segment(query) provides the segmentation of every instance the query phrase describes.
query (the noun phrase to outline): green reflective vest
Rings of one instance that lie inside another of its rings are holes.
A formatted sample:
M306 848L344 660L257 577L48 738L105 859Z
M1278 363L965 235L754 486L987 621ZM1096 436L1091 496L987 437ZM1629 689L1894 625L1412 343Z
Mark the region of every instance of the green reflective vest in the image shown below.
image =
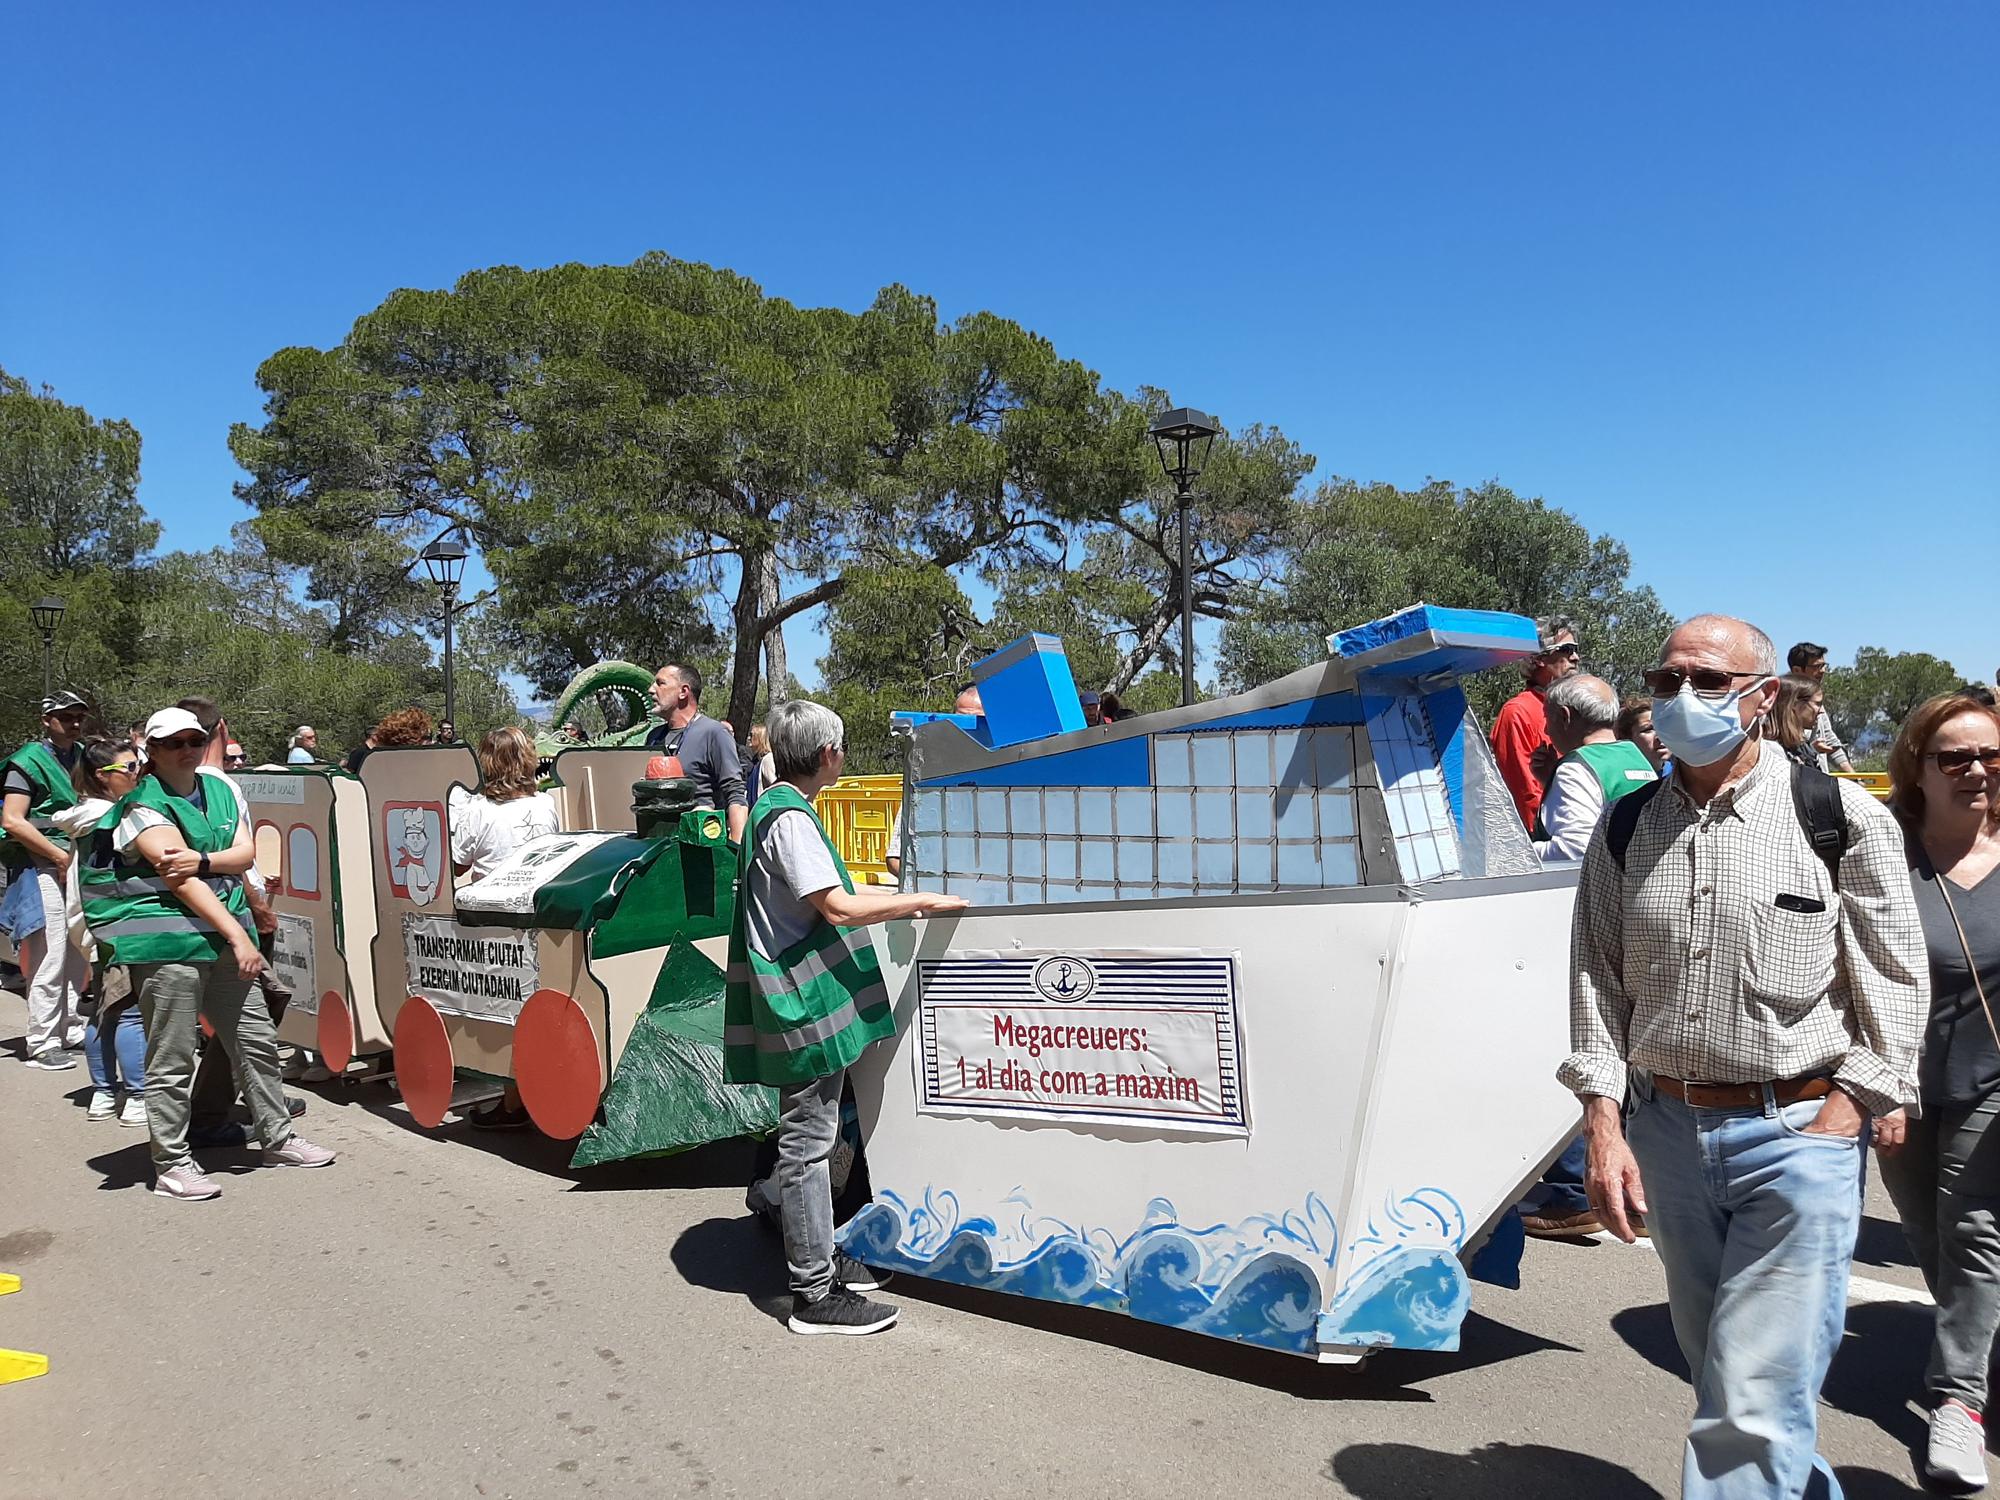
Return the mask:
M894 1035L894 1018L874 947L864 929L841 927L820 919L805 937L773 958L757 953L748 942L748 875L757 859L762 832L778 814L799 809L812 817L848 893L855 889L845 864L808 802L795 788L781 781L760 794L745 834L742 864L746 889L740 890L729 939L724 1038L724 1075L729 1081L783 1087L830 1076L848 1067L871 1042Z
M28 822L59 849L68 849L71 840L52 821L54 814L75 806L78 800L69 775L46 741L31 741L0 765L0 776L8 768L20 769L35 789L30 795ZM32 860L29 850L18 841L0 832L0 863L13 870L24 869Z
M1564 761L1580 761L1596 776L1603 790L1606 806L1657 779L1657 773L1640 749L1629 741L1615 740L1607 743L1585 744L1566 757Z
M121 853L112 846L119 821L137 806L165 815L180 830L187 847L204 854L222 853L233 845L238 823L237 800L211 778L203 787L208 812L173 794L154 777L147 776L97 823L82 842L79 888L87 924L106 964L214 962L229 951L229 938L169 892L167 880L134 848ZM254 941L243 879L236 875L214 875L206 882Z

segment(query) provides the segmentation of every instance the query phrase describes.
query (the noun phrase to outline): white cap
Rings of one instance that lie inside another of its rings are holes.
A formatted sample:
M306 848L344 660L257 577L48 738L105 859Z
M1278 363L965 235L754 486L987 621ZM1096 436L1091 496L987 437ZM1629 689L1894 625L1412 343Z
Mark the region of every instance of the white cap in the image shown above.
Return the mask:
M170 707L155 712L146 722L144 733L148 741L162 740L191 730L206 737L206 732L194 714L182 708Z

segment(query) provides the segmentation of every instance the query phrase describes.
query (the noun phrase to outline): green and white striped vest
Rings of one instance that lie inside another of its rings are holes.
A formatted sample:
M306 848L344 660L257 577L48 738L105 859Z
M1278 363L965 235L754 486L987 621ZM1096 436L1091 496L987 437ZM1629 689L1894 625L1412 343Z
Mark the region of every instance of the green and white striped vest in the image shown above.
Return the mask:
M59 849L68 849L71 839L52 822L54 814L75 806L78 800L68 773L45 741L31 741L0 765L20 769L36 790L31 794L28 815L29 824ZM0 832L0 862L10 869L23 869L32 861L28 850L19 842Z
M86 922L106 964L214 962L229 951L229 939L169 892L167 882L135 849L120 854L112 848L117 823L135 807L147 807L168 817L195 852L213 854L227 850L234 842L238 821L237 800L211 779L203 788L208 810L206 814L149 775L99 821L84 840L78 881ZM243 880L235 875L215 875L206 882L254 941Z
M771 959L753 950L747 938L748 892L740 888L729 940L724 1039L724 1076L731 1082L789 1086L832 1075L848 1067L871 1042L894 1035L894 1020L875 950L864 929L837 926L821 919L805 937ZM762 834L773 818L787 811L805 811L824 841L847 892L855 888L845 864L808 802L795 787L781 781L760 794L746 831L742 863L746 887Z

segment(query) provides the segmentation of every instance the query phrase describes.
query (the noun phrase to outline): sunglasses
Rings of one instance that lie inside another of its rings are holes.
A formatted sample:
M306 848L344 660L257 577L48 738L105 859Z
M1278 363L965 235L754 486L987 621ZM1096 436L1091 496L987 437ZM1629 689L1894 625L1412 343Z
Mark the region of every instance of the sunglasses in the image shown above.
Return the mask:
M100 774L109 774L113 773L126 774L136 774L139 768L137 761L113 762L100 768Z
M1925 758L1934 760L1942 773L1953 778L1966 775L1975 761L1989 774L2000 773L2000 748L1987 747L1975 749L1958 749L1927 753Z
M1557 657L1566 657L1574 661L1580 657L1580 648L1575 642L1561 644L1538 654L1544 659L1549 659Z
M1691 682L1698 696L1721 697L1730 693L1732 684L1741 679L1764 680L1769 674L1752 671L1742 672L1708 668L1698 668L1687 671L1667 668L1656 668L1643 673L1643 680L1654 699L1670 699L1678 695L1684 684Z
M151 742L163 749L179 751L197 750L204 748L208 741L206 736L197 735L193 736L183 735Z

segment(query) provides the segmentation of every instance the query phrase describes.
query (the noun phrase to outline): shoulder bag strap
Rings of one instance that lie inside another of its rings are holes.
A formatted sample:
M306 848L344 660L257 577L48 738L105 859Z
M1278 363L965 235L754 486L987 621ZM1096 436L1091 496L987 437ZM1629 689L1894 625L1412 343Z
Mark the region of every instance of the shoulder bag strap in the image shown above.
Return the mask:
M1950 893L1950 880L1932 864L1926 850L1925 861L1930 868L1960 941L1982 1009L1996 1044L1996 1048L2000 1048L2000 1025L1996 1025L1995 1018L1986 994L1977 961L1971 949Z

